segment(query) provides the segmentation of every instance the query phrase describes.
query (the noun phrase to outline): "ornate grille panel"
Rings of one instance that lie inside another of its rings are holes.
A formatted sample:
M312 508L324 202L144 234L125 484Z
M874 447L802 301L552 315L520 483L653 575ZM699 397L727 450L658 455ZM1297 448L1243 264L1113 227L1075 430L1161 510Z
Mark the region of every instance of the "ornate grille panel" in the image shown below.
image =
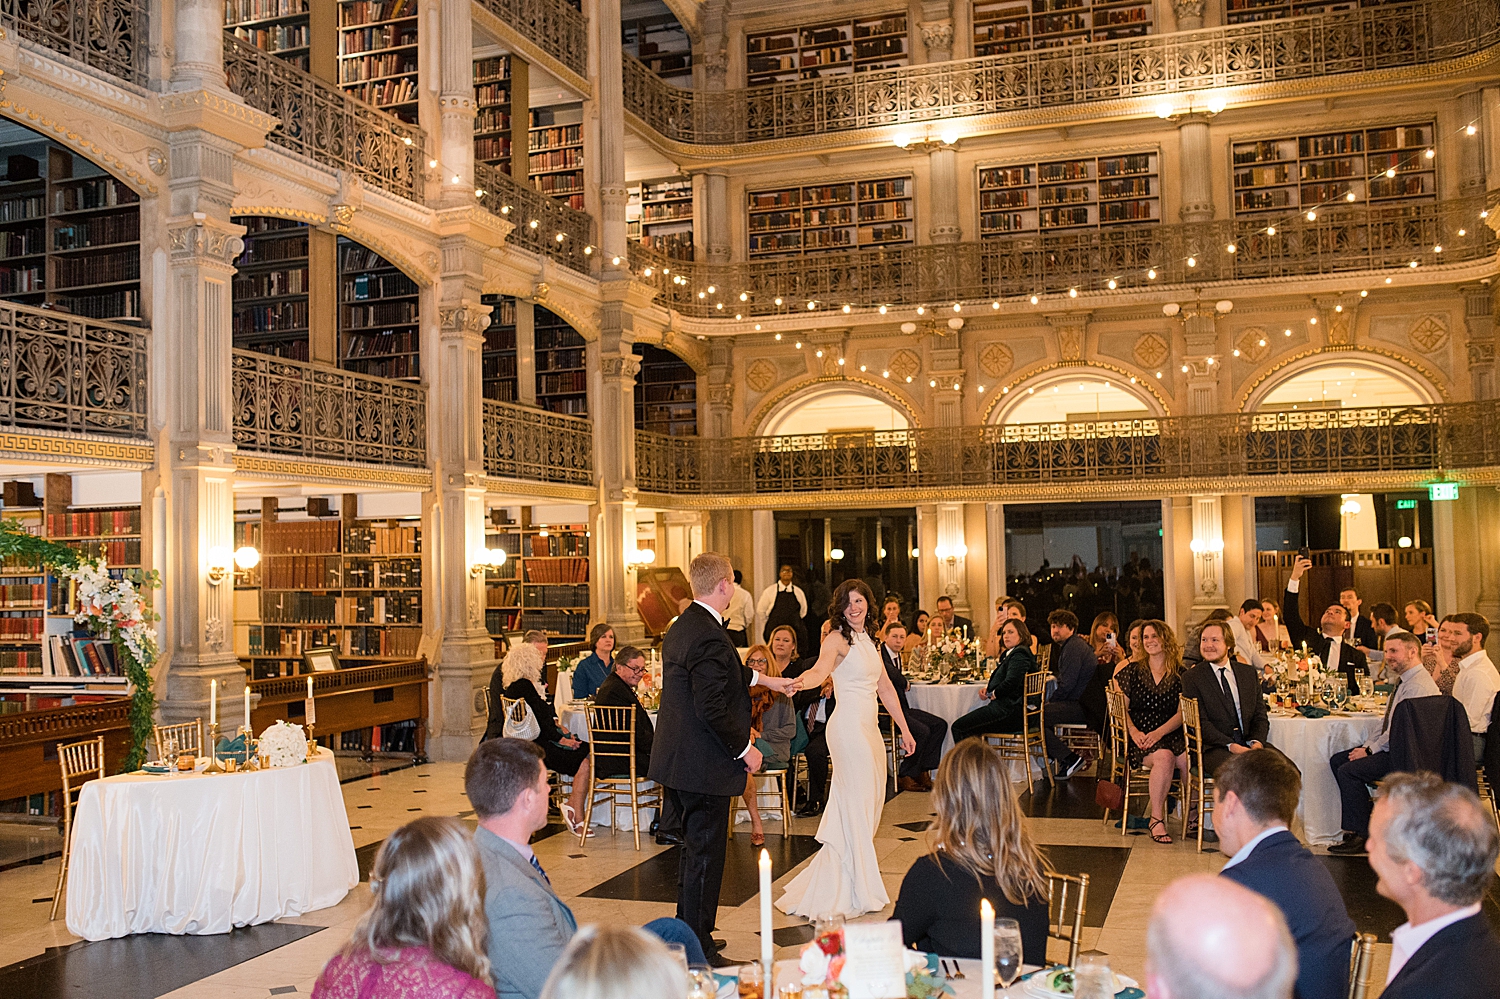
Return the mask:
M516 224L509 242L551 258L573 270L589 274L589 256L584 249L592 244L592 217L514 180L508 175L487 164L476 162L474 166L476 189L481 204L493 213L501 216Z
M1500 462L1500 401L1415 407L1323 410L1073 423L950 428L850 434L720 439L673 438L636 432L636 484L642 491L672 494L781 494L814 491L1037 485L1308 474L1442 470L1486 466Z
M593 485L592 424L586 420L520 405L484 400L485 469L492 476L562 484Z
M657 302L686 315L724 318L735 313L762 315L802 312L810 300L819 308L971 301L1108 289L1164 286L1321 275L1436 264L1453 264L1493 258L1500 243L1480 214L1490 202L1477 198L1402 207L1325 208L1315 219L1230 219L1199 223L1121 225L1072 233L1019 235L967 243L867 249L713 266L671 260L631 243L631 267L658 289ZM712 284L718 293L700 299L697 294ZM1267 223L1275 222L1276 235L1266 235Z
M280 119L280 125L267 136L271 142L324 164L349 171L380 188L414 201L421 201L423 177L420 159L424 154L426 139L422 130L358 100L300 70L285 61L225 33L225 73L230 90L254 107Z
M624 58L625 108L643 123L668 139L685 143L723 145L845 131L880 126L1318 77L1432 63L1479 51L1500 39L1500 10L1492 0L1435 0L1169 34L1147 36L721 92L694 91L670 86L633 58Z
M0 426L95 434L138 439L148 437L147 333L143 330L0 301Z
M14 27L22 37L90 66L141 86L147 85L148 3L129 0L0 0L0 18Z
M479 0L480 4L581 77L587 77L587 22L584 15L562 0Z
M371 377L277 358L255 352L235 350L233 355L234 443L243 450L314 458L417 467L426 466L425 389L412 383Z

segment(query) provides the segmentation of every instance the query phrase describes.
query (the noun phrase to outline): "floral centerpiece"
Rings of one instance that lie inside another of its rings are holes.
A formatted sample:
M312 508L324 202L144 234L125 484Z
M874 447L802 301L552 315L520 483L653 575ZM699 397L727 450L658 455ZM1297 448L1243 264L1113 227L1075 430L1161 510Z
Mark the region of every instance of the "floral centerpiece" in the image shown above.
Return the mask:
M278 720L262 732L258 742L259 755L266 757L270 767L277 768L292 766L306 762L308 746L306 735L302 725L289 723L283 720Z
M1318 655L1308 653L1304 650L1282 650L1267 664L1279 682L1289 686L1294 686L1307 682L1313 692L1321 691L1329 676L1324 670L1324 664Z
M957 628L944 632L930 631L925 646L925 671L941 680L960 678L983 672L982 650L978 639L969 637Z

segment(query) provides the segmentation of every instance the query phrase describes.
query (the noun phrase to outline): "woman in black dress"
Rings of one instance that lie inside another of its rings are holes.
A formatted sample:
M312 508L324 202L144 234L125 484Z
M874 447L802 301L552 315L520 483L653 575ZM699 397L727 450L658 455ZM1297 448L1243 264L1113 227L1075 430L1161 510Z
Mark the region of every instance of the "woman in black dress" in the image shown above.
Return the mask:
M544 751L546 769L574 777L570 801L562 805L563 815L571 831L576 835L590 781L589 744L571 736L560 729L554 709L544 697L545 684L541 677L546 636L540 635L540 642L524 641L513 647L502 664L503 693L506 698L526 701L539 726L539 733L533 741Z
M1129 763L1132 768L1149 767L1150 835L1155 842L1167 844L1174 842L1166 830L1164 817L1174 766L1185 779L1188 763L1180 709L1182 658L1181 647L1169 626L1158 619L1143 623L1140 635L1145 659L1132 662L1117 673L1114 679L1127 701L1127 723L1130 740Z

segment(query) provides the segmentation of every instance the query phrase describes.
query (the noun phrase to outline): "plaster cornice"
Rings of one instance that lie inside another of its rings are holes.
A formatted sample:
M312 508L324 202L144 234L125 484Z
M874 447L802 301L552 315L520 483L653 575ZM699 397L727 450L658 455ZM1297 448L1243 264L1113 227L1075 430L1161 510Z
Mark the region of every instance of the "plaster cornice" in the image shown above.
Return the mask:
M372 486L423 491L431 491L433 478L431 470L350 462L323 461L239 450L234 457L236 477L242 479L253 479L294 484L303 482L343 486L353 489L368 489Z

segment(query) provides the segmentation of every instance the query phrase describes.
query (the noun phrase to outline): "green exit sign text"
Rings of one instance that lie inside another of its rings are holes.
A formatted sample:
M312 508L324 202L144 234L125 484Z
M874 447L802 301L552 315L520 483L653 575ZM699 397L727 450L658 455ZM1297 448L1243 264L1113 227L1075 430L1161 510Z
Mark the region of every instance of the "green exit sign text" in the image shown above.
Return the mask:
M1409 510L1418 508L1416 499L1400 499L1396 501L1396 509L1401 510Z
M1459 487L1457 483L1445 482L1443 483L1434 483L1429 485L1429 500L1434 501L1452 501L1458 498Z

